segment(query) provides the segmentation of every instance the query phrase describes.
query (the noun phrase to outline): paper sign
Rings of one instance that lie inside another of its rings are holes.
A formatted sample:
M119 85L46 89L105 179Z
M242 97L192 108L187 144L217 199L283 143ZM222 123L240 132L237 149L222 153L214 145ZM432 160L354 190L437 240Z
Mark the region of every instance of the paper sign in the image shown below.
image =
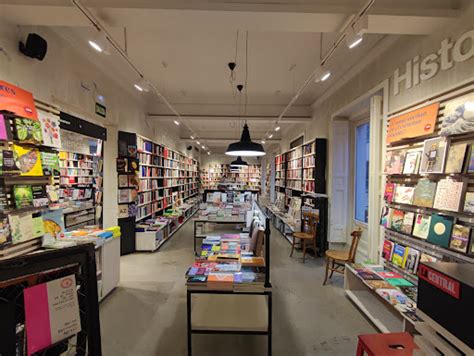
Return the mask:
M75 276L71 275L65 277L24 289L25 315L25 322L27 338L27 342L28 356L58 342L76 334L81 331L79 308Z
M399 116L390 119L387 132L387 144L388 144L409 138L413 138L427 135L434 132L439 108L439 103L435 103Z
M29 92L4 81L0 81L0 110L10 111L21 117L37 120L38 118L37 113L34 102L33 95Z

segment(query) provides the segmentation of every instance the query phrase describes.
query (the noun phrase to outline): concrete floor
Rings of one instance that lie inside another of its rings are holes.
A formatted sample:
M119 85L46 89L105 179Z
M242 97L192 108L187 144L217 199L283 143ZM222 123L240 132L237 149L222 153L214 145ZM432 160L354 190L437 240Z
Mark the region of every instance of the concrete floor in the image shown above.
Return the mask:
M102 302L100 308L103 354L108 355L154 355L165 356L186 355L186 315L185 272L194 259L192 249L193 223L188 221L157 253L138 253L122 257L120 286ZM272 255L271 278L273 286L273 356L344 355L355 355L358 334L377 332L344 295L342 275L335 275L331 283L323 288L322 283L324 275L323 260L310 257L303 265L300 252L289 258L290 246L277 231L272 229L271 257ZM266 341L265 336L193 335L193 355L200 356L266 355Z

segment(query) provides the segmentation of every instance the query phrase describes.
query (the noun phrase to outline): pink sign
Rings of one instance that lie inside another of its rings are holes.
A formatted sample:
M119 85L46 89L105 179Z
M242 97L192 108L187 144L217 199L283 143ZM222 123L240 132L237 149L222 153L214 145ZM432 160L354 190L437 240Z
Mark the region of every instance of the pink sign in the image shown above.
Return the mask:
M7 140L8 138L7 130L4 115L2 114L0 114L0 140Z

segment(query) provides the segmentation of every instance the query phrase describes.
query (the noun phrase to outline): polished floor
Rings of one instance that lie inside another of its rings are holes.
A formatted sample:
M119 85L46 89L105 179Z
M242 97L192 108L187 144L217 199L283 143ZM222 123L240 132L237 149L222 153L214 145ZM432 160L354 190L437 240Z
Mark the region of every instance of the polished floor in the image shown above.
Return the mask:
M184 273L193 260L192 243L193 222L188 222L156 253L138 253L122 257L120 286L102 302L100 307L103 354L107 356L130 355L145 356L149 355L170 356L186 355L186 297L184 283ZM332 282L323 288L322 283L324 275L323 260L310 258L303 264L299 253L289 258L290 246L276 230L272 230L271 254L272 258L271 275L273 287L273 356L355 355L358 334L376 332L371 325L344 295L342 275L334 276ZM193 356L203 356L266 355L266 340L263 336L207 335L193 335Z

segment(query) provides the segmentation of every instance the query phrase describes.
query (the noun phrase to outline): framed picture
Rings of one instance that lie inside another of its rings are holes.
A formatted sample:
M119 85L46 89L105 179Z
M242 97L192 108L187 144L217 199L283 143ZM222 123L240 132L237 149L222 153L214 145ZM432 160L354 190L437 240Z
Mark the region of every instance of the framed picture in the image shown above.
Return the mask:
M441 126L440 135L447 136L466 133L474 131L474 107L468 103L474 102L474 92L448 102L445 107L443 120Z
M449 139L442 137L438 137L430 139L424 141L424 146L422 154L421 164L420 169L420 174L443 173L446 159L447 152L449 147Z

